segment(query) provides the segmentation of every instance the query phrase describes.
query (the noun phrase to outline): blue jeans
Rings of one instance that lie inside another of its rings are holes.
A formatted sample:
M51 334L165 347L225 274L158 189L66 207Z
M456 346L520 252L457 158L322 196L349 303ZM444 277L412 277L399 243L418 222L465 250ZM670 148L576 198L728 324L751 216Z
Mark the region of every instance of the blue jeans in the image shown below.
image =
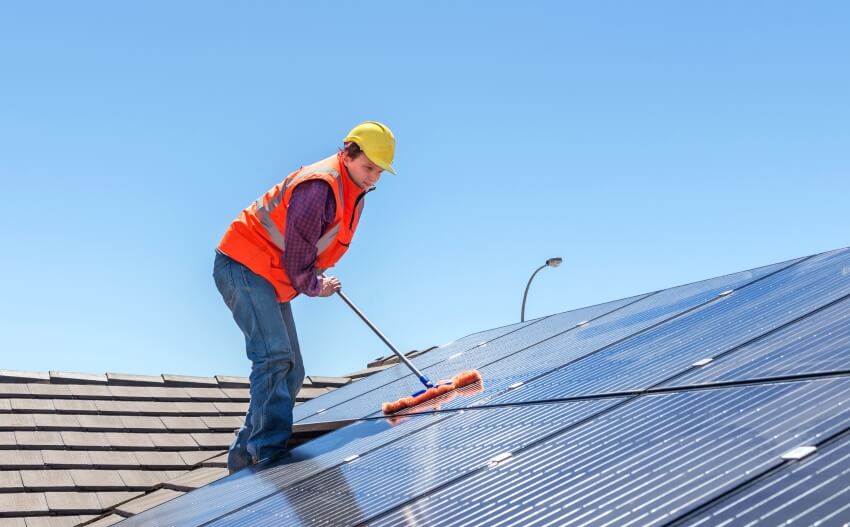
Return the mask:
M290 304L278 303L274 289L269 282L230 257L216 251L213 276L217 287L245 338L247 356L252 362L250 377L250 405L244 423L229 448L228 468L233 472L265 458L279 458L287 453L286 445L292 430L294 400L304 381L304 369Z

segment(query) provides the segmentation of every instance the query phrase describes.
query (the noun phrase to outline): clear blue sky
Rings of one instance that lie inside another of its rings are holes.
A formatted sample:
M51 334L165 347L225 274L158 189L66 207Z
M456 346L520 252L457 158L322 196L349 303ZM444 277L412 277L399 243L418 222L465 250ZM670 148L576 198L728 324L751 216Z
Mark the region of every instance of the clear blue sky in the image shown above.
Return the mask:
M213 248L238 212L297 167L333 153L350 127L366 118L387 122L397 135L396 177L386 175L369 199L353 247L334 271L353 300L404 350L427 347L518 320L522 293L530 273L549 256L563 256L564 265L538 274L528 299L531 318L850 245L850 4L843 2L336 2L51 2L17 2L0 6L0 205L3 217L0 319L0 369L248 375L243 339L211 281ZM338 298L298 298L293 305L308 374L344 374L388 352Z

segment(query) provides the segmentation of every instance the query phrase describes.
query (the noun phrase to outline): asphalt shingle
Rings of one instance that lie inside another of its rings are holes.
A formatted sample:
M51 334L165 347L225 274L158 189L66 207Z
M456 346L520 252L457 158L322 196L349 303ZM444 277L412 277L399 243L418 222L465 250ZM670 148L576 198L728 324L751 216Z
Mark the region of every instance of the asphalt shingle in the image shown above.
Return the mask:
M39 430L54 430L58 431L67 430L77 430L81 429L77 416L73 415L59 414L34 414L33 419L36 426Z
M54 412L55 408L52 400L48 399L29 399L11 399L10 402L11 408L13 412L27 412L31 413L38 412Z
M89 400L59 399L56 399L53 401L56 411L62 413L85 414L96 414L98 411L95 401Z
M15 437L15 432L9 431L0 432L0 448L14 448L17 444Z
M72 396L71 392L67 385L45 384L29 384L27 386L31 395L38 397L63 398L71 398Z
M234 436L234 433L194 433L190 435L202 448L208 448L227 449L232 441Z
M80 489L97 491L100 490L122 490L126 487L118 472L109 470L83 469L69 470L69 473L75 484Z
M190 471L185 474L170 480L164 484L164 488L187 492L199 488L228 475L228 471L226 468L206 467Z
M28 414L3 414L0 420L0 430L36 430L35 422L32 415Z
M43 466L44 462L42 457L40 451L26 450L0 450L0 465L5 469L16 469L39 468Z
M96 494L103 510L111 508L121 503L129 501L144 495L144 493L140 491L121 491L117 492L97 492Z
M92 459L89 452L83 451L61 450L44 450L40 452L45 466L53 468L63 468L86 467L92 466ZM93 452L90 454L101 454L106 452Z
M200 447L191 436L184 434L162 433L152 433L147 435L155 446L160 449L175 450L196 450Z
M170 479L168 472L164 471L134 470L119 470L118 473L127 488L133 490L147 490L156 486Z
M88 431L124 431L124 426L120 418L121 417L109 415L81 415L77 417L81 428Z
M145 452L136 452L135 455L138 461L139 467L164 470L165 469L173 469L180 470L188 467L178 452L147 451Z
M131 516L177 497L185 493L169 489L160 489L151 493L125 503L120 505L115 508L116 512L125 516Z
M86 525L86 527L108 527L117 523L125 519L124 517L116 514L111 514L105 517L104 517Z
M138 452L128 451L92 451L87 453L91 460L91 466L98 468L107 468L111 469L124 468L132 468L138 466L139 462L137 456Z
M0 493L0 510L9 515L14 514L22 516L27 515L45 514L49 511L48 504L43 493Z
M15 470L0 470L0 492L22 489L23 485L22 479L19 471Z
M207 461L220 455L215 451L186 451L184 452L179 452L179 454L187 466L193 466L202 463L206 466Z
M16 431L15 434L17 445L22 448L62 448L64 445L60 432L52 431Z
M69 514L97 514L101 512L102 508L96 494L89 492L45 492L44 496L46 500L47 507L51 511L58 513Z
M60 470L49 469L45 470L22 470L20 473L23 483L23 487L29 491L60 491L64 490L71 491L75 490L75 484L70 474L67 470Z
M11 372L5 377L0 373L0 527L68 527L106 515L91 525L109 525L124 517L109 513L110 507L125 502L119 509L128 516L226 475L226 451L235 430L242 425L250 397L247 377L218 376L214 377L146 376L122 374L97 375L57 372L51 375L25 372ZM305 392L310 396L326 390Z
M199 417L193 416L168 416L160 418L166 428L170 431L191 432L207 431L207 427L203 420Z
M140 433L110 432L104 432L106 442L113 448L132 449L151 449L155 448L154 444L146 434Z
M75 449L88 450L106 449L110 447L110 443L103 432L82 432L64 431L60 433L65 445L69 448Z

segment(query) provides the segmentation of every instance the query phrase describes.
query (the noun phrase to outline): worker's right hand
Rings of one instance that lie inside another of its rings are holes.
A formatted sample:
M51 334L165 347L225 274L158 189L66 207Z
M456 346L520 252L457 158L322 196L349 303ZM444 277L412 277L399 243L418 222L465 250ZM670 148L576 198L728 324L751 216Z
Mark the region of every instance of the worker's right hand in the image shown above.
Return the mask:
M341 290L341 284L339 280L335 277L331 277L319 276L318 278L321 284L321 288L318 296L323 297L327 297L333 295L337 291Z

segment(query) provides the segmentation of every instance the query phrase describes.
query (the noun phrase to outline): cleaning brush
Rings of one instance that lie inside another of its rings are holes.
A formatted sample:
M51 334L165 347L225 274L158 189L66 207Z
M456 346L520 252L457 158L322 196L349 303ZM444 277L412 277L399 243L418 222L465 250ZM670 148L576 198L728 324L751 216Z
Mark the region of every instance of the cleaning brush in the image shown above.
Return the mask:
M336 292L352 309L413 373L423 385L424 389L418 391L407 397L402 398L394 402L386 402L382 404L382 412L387 415L425 402L462 387L478 382L483 382L481 374L476 370L471 370L459 373L449 381L435 384L395 347L383 334L341 290Z

